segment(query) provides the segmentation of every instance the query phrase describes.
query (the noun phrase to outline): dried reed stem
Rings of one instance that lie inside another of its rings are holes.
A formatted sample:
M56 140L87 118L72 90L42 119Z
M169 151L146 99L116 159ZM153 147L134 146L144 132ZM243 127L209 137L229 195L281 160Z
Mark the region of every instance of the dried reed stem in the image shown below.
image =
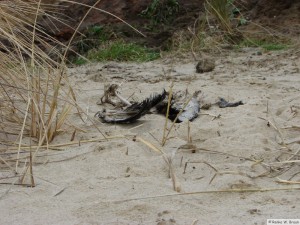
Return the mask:
M300 190L300 187L290 187L288 188L266 188L246 189L235 189L215 190L199 191L193 192L179 193L175 193L163 195L150 196L133 198L129 199L113 201L113 202L118 203L132 201L150 199L162 198L169 197L184 196L191 195L210 194L230 193L234 193L261 192L283 191L289 191L296 190Z
M163 131L162 146L163 146L166 141L166 134L168 127L167 128L168 122L169 112L172 98L173 92L173 84L174 86L173 80L172 82L169 89L168 96L168 101L167 110L166 114L164 127Z
M165 136L164 143L163 141L162 146L164 146L171 131L175 124L178 119L178 118L182 113L190 101L193 97L194 96L190 96L189 98L185 103L182 109L181 109L172 123L171 127L169 128L167 134Z

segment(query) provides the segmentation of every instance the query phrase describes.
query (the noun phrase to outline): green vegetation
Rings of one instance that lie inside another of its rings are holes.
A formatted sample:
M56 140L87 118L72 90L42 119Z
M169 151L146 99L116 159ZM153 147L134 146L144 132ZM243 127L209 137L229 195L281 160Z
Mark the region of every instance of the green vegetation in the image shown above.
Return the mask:
M178 12L179 10L179 4L177 0L152 0L151 4L146 9L141 12L141 16L150 19L152 28L157 25L160 24L166 24L170 22Z
M70 58L70 63L77 65L82 65L88 62L88 60L93 61L107 61L111 60L118 61L131 61L144 62L154 60L160 57L159 52L152 50L137 44L131 43L127 43L124 41L116 38L116 35L112 31L105 27L101 26L93 26L88 28L84 34L76 43L77 52L84 57L80 57Z
M244 18L240 9L236 6L234 0L206 0L204 5L205 7L205 14L200 17L196 25L194 30L190 30L193 38L192 39L190 47L194 52L206 50L213 51L220 51L223 46L232 45L236 46L237 48L244 47L260 47L267 51L271 51L282 50L288 48L288 43L272 33L272 32L263 27L257 26L257 28L262 30L261 34L255 33L246 33L239 27L250 22Z
M104 42L108 41L111 38L112 34L113 33L104 27L99 25L95 25L95 26L88 27L83 36L76 42L76 46L79 54L83 54L89 51L89 50L99 46L100 45Z
M98 48L91 49L87 54L86 58L91 61L111 61L109 60L118 61L128 61L145 62L154 60L160 58L160 53L142 46L132 43L126 43L120 40L116 40L107 44L107 43L102 45ZM87 60L81 57L78 57L70 61L76 65L82 65L88 62Z
M232 1L229 2L228 0L206 0L206 11L210 14L214 16L223 30L229 33L232 33L233 31L231 25L231 20L230 22L231 16L231 11L230 7L232 3Z
M110 43L107 47L98 49L99 50L89 52L87 58L91 60L102 61L114 60L117 61L133 61L144 62L154 60L160 57L159 53L141 46L133 43L126 43L123 41L117 41Z
M87 61L87 60L81 57L77 57L77 58L71 60L71 62L75 65L79 65L77 66L83 65L88 62Z
M220 26L220 28L230 34L231 34L235 32L234 27L232 22L235 21L235 26L244 25L248 22L243 16L240 11L240 9L234 5L234 0L206 0L206 12L215 17L217 21Z
M278 42L270 41L255 39L245 39L240 43L239 43L238 47L260 47L264 49L264 50L271 51L282 50L288 48L288 45L283 43Z

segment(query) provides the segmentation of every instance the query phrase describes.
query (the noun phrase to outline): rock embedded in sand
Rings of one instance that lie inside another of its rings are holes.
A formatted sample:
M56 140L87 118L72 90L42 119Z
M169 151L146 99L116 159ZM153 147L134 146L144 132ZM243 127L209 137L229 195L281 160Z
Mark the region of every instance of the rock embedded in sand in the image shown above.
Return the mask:
M212 71L215 67L215 61L212 59L208 58L204 58L202 59L197 63L196 68L196 72L199 73L203 73Z

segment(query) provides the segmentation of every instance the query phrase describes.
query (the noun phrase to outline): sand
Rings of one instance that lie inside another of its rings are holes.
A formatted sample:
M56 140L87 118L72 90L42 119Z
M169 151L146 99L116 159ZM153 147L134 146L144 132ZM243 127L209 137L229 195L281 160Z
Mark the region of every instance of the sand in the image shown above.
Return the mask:
M177 124L171 131L165 146L161 146L165 120L164 116L156 114L148 114L135 123L126 125L104 124L94 119L93 121L101 132L97 131L90 120L82 122L75 112L69 120L86 132L77 132L75 136L76 144L61 147L54 150L40 151L33 169L36 188L0 184L0 224L110 224L155 224L159 225L176 224L266 224L267 219L276 218L299 218L300 166L299 168L300 132L300 53L294 50L256 53L261 49L246 48L214 57L216 64L214 71L201 74L195 72L196 63L191 57L179 58L168 58L146 63L125 63L111 62L92 64L69 69L69 77L78 95L78 103L92 119L96 112L109 105L97 105L104 88L104 83L121 83L120 93L131 100L142 100L154 92L161 92L163 88L168 89L173 79L175 92L187 90L191 93L201 90L200 99L202 105L209 103L213 105L207 110L202 109L199 117L190 123L190 134L195 154L187 146L188 122ZM220 96L229 101L243 101L244 105L232 108L220 108L215 104ZM70 142L73 128L55 138L53 144L64 144ZM169 177L169 167L164 158L171 159L173 173L176 177L179 193L174 190L172 178ZM3 179L10 175L10 171L0 171L1 182L12 182L16 179ZM278 183L279 179L294 182L295 184ZM155 151L155 147L150 147L145 143L150 143L161 151ZM105 140L103 134L110 139ZM297 160L293 163L285 161ZM85 140L95 140L86 143Z

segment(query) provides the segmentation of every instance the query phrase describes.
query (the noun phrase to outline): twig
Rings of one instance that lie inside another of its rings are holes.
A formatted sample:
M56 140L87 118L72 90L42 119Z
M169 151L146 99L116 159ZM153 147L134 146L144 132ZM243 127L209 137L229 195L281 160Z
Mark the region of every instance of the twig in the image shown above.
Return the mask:
M13 186L17 184L15 183L20 179L16 179L13 183L10 183L11 186L0 196L0 200L4 198L5 195L7 195Z
M160 149L155 146L151 143L147 141L140 137L136 137L136 141L137 140L141 142L153 150L162 154L166 154L163 152L164 151Z
M291 126L287 126L281 128L283 129L300 129L300 126L292 125Z
M271 120L263 118L264 117L257 117L268 122L268 124L269 124L277 131L279 135L283 145L287 148L289 149L289 148L286 143L283 137L283 135L281 131L276 124L274 118L273 119L273 123Z
M178 118L182 113L183 111L186 107L190 101L193 97L193 95L189 97L189 98L185 103L183 107L179 112L173 122L170 128L169 128L164 140L165 141L161 144L164 146L166 142L167 138L169 135L176 122Z
M78 145L78 141L71 141L73 142L68 142L59 144L47 145L35 146L31 146L33 148L43 148L54 149L59 147L63 147L73 145ZM106 141L110 139L116 139L127 138L123 135L119 135L115 136L107 136L103 138L89 139L85 140L81 140L80 143L86 143L102 141ZM24 145L26 146L21 145L20 148L25 149L30 149L30 147L30 146ZM18 147L12 147L10 148L4 150L18 150Z
M0 161L1 161L13 172L15 172L15 170L3 159L0 155Z
M278 180L276 181L277 183L292 184L300 184L300 181L294 181L284 180L277 177Z
M300 172L298 172L294 174L287 180L289 180L293 179L296 175L300 174Z
M27 107L26 109L24 118L22 126L20 133L20 138L18 146L17 150L18 149L17 159L15 168L15 172L18 173L18 164L19 164L18 160L19 156L19 152L21 151L21 145L23 137L23 135L25 127L28 114L31 101L31 99L29 95L28 98L28 102Z
M292 154L292 156L286 161L288 161L292 160L296 155L297 157L300 151L300 148L299 148L296 153Z
M198 221L197 219L193 221L191 225L196 225Z
M298 138L291 139L286 142L287 144L300 143L300 137L296 137Z
M163 157L166 163L168 164L169 168L169 176L172 180L173 186L174 191L179 192L181 192L182 191L180 183L179 183L174 170L173 162L172 157L165 154L164 153Z
M176 193L161 195L151 196L132 198L133 199L118 200L112 202L118 203L132 201L139 200L152 199L169 197L182 196L192 195L207 194L227 193L238 193L257 192L264 192L279 191L283 191L300 190L300 187L291 187L287 188L266 188L246 189L235 189L215 190L200 191L192 192L180 193Z
M216 115L208 113L201 113L198 115L207 115L213 117L212 121L216 119L221 117L221 114Z
M275 162L269 163L272 164L284 164L295 163L299 163L300 161L300 160L288 160L290 161L285 161Z
M61 194L67 187L65 187L63 188L57 192L57 193L52 196L55 197Z
M33 167L32 169L33 163L32 150L30 147L30 158L29 165L30 169L29 172L30 170L30 175L31 187L35 187L35 183L33 175ZM30 138L30 143L31 141L31 136ZM31 146L31 143L30 144Z
M167 137L166 138L166 134L168 122L169 113L171 102L172 97L173 93L173 80L172 82L169 89L168 98L168 102L166 115L165 120L164 128L163 132L162 145L163 146L165 142Z

